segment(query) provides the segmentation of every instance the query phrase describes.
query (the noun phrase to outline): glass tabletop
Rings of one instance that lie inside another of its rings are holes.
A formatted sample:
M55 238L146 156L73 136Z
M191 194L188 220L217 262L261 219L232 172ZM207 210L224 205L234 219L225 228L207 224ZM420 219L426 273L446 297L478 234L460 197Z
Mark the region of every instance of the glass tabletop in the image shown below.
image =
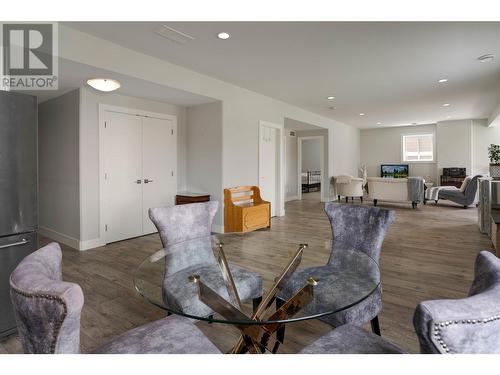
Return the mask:
M380 286L380 275L378 263L366 254L355 249L332 249L332 241L313 238L304 241L299 232L295 237L275 235L271 236L269 230L247 233L236 233L207 236L170 245L147 257L136 270L134 276L134 287L149 302L171 313L205 321L238 325L261 325L280 324L322 317L344 310L357 304L370 296ZM259 295L264 296L260 305L252 304L247 297L254 298ZM262 290L261 294L256 294L256 289Z

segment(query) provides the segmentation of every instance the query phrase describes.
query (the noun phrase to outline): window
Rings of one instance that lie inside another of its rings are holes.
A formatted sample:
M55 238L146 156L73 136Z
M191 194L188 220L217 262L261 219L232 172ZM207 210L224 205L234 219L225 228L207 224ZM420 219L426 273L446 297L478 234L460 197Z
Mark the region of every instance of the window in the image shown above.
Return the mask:
M402 135L402 149L403 161L408 162L420 162L418 161L430 162L434 161L434 134L416 134L412 135Z

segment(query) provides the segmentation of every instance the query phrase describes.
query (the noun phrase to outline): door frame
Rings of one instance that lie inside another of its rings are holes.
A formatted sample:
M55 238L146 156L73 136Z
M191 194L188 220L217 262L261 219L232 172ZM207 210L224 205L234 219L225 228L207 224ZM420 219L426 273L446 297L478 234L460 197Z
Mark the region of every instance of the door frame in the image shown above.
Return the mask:
M284 124L273 123L268 121L260 120L259 123L258 146L258 182L260 182L261 173L260 168L260 160L261 138L264 127L270 127L276 130L277 143L277 155L276 155L278 170L275 187L276 191L276 200L278 204L276 211L276 217L285 216L285 203L284 182L285 160L285 153L284 130Z
M297 196L299 200L302 200L302 182L301 178L302 174L302 140L312 140L316 139L320 140L320 156L321 154L320 163L321 180L320 197L320 201L323 201L324 191L325 187L324 185L325 161L324 148L325 136L321 135L316 136L299 136L297 139L297 176L298 180L297 189Z
M174 173L176 188L178 183L177 178L178 174L177 159L178 155L177 154L177 116L168 114L142 110L133 108L117 106L99 103L98 107L99 137L99 235L100 245L103 246L106 244L104 210L102 203L104 199L105 190L104 187L104 167L103 158L104 152L103 137L103 133L105 126L105 112L115 112L125 114L162 119L172 121L175 138L175 153Z

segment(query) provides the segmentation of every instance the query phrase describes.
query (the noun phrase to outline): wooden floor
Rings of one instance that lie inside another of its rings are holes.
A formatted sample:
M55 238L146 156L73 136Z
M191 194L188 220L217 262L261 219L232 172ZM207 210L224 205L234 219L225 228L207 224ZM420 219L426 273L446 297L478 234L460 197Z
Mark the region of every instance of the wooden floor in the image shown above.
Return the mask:
M383 204L379 206L396 209L397 219L387 235L383 248L381 262L384 307L380 319L382 335L411 352L418 352L418 343L412 327L413 311L418 302L428 299L465 297L473 276L473 265L476 254L483 249L492 250L492 245L486 236L479 233L477 225L477 210L473 208L465 209L445 203L436 206L432 203L412 211L411 205ZM98 249L81 252L63 247L63 274L65 279L79 283L83 288L85 300L81 323L81 336L82 352L88 352L116 335L139 325L164 317L165 312L144 302L133 289L132 274L143 259L161 247L157 234L115 243ZM330 226L319 199L308 199L286 203L286 217L272 219L272 230L250 234L246 237L244 251L227 254L230 261L247 267L260 273L265 279L264 287L268 287L276 274L295 250L294 245L287 249L273 244L285 240L292 244L306 241L313 243L304 259L305 264L326 262L327 252L320 244L331 237ZM331 328L316 320L288 325L286 343L281 349L281 353L295 353ZM237 338L237 332L233 327L221 324L196 323L222 351L228 350ZM11 337L0 343L0 353L18 353L22 351L18 337Z

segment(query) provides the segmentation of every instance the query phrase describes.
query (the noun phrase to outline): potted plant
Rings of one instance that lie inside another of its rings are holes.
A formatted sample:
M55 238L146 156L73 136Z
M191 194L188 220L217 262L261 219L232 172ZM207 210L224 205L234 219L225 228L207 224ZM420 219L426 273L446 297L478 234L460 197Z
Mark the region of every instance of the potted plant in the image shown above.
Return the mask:
M496 180L500 180L500 145L492 144L488 147L488 153L490 161L490 176Z

